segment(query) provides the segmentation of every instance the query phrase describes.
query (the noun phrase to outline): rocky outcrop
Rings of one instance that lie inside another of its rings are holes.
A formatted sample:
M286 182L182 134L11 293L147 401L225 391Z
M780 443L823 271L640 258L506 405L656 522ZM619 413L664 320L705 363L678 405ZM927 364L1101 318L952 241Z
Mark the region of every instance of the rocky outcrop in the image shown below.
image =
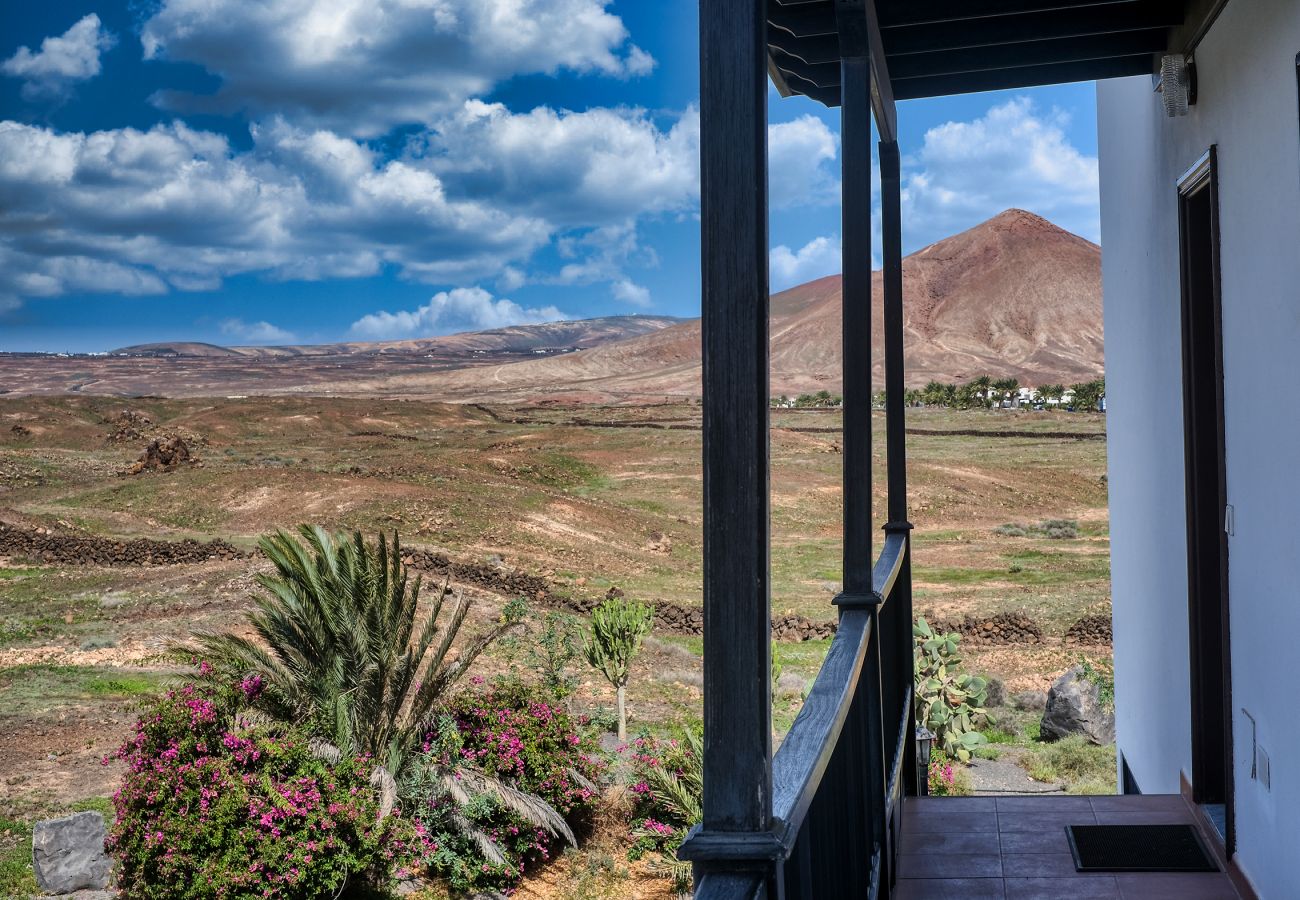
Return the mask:
M182 465L197 462L197 458L193 456L188 445L183 438L173 435L166 438L153 440L148 444L137 462L128 470L127 474L139 474L146 471L160 471L169 472L174 471Z
M88 811L61 818L37 822L33 829L33 865L37 882L43 891L50 894L66 894L81 890L102 890L107 886L112 863L104 850L105 826L102 815L98 812Z
M190 539L179 541L160 541L142 538L127 541L55 532L44 528L23 528L0 522L0 555L26 558L41 562L70 565L131 566L151 566L198 563L219 560L245 559L252 555L220 540L202 543Z
M1043 740L1052 741L1078 734L1099 745L1112 744L1115 739L1115 726L1114 713L1103 704L1099 685L1085 677L1083 667L1075 666L1058 678L1049 689L1039 731Z

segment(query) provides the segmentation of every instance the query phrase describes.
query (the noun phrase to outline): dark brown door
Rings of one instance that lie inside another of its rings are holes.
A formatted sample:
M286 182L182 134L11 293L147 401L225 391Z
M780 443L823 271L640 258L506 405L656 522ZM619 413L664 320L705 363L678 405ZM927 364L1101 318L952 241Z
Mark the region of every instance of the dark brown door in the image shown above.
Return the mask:
M1214 147L1179 182L1179 205L1182 289L1183 368L1189 595L1193 797L1218 824L1230 855L1233 841L1231 722L1228 568L1228 533L1231 523L1226 484L1219 246L1218 188Z

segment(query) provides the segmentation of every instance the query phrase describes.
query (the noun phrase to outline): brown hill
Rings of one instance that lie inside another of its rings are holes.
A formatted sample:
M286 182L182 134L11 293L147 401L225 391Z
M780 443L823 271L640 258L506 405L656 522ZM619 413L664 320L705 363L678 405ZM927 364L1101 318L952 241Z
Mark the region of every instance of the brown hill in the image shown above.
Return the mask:
M967 231L925 247L903 260L906 382L917 387L930 380L963 381L981 374L1016 377L1024 384L1070 383L1099 376L1103 370L1100 247L1031 213L1013 208ZM699 390L700 320L690 320L645 336L617 342L562 357L442 374L447 392L457 394L529 396L560 391L581 395L697 394ZM772 296L771 390L774 394L840 389L841 345L841 277L824 277ZM874 273L872 350L877 381L883 373L881 273Z

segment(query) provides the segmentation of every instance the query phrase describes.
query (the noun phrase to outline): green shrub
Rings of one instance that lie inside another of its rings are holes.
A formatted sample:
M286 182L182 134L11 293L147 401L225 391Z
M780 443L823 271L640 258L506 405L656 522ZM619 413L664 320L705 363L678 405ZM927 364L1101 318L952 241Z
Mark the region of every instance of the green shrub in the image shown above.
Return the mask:
M378 797L368 781L374 764L364 758L342 758L332 765L312 751L309 737L295 728L252 723L240 711L262 686L254 679L232 689L204 682L169 691L144 710L132 735L115 753L129 769L114 799L115 815L107 846L118 862L117 885L123 900L201 900L238 897L311 898L340 895L347 887L387 881L389 859L403 849L397 817L380 821Z
M1098 687L1100 701L1103 709L1113 712L1115 699L1115 685L1113 664L1110 660L1100 659L1095 662L1087 657L1080 656L1079 663L1082 677Z
M985 737L976 730L987 716L983 707L987 690L986 679L959 671L961 659L956 653L960 637L957 633L941 634L933 631L925 619L921 617L914 626L915 696L918 721L934 733L936 746L948 757L964 763L969 761L973 749L985 742Z

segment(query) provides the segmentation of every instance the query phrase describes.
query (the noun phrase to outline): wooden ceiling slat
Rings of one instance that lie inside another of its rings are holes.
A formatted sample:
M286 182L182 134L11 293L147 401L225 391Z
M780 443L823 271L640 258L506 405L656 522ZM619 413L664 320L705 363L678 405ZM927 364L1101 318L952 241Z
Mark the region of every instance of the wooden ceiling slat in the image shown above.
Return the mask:
M882 28L960 21L989 17L1056 11L1084 7L1098 7L1139 4L1144 0L970 0L957 4L941 0L877 0L877 10ZM1104 15L1111 10L1093 10Z
M1137 5L1127 5L1101 15L1091 8L1076 8L1061 11L989 18L963 22L911 26L886 29L883 35L887 54L891 57L909 53L923 53L1091 36L1175 26L1182 22L1182 4L1168 0L1157 0Z
M1150 53L1128 57L1013 68L980 72L897 80L894 85L896 99L900 100L1066 83L1151 73L1154 66Z
M1149 29L1118 34L1019 44L1003 47L984 47L889 57L890 74L893 80L1072 62L1078 62L1157 53L1164 49L1167 36L1166 29Z

